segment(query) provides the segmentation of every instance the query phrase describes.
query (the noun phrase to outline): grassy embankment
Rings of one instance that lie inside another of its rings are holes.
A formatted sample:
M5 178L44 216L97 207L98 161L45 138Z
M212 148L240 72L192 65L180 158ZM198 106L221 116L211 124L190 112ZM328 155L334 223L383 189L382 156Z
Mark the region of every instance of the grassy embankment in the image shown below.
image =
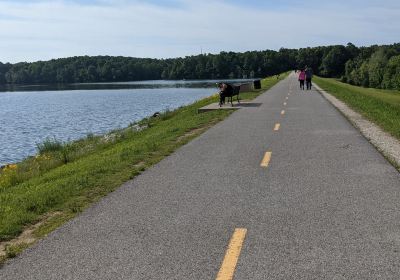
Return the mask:
M375 89L371 88L365 88L354 86L340 82L334 79L315 77L315 82L323 89L345 103L350 107L371 121L378 125L387 132L398 139L400 139L400 91Z
M69 143L61 143L54 140L50 140L38 146L38 154L15 165L11 165L0 171L0 242L7 241L20 235L24 229L40 222L40 226L36 227L33 233L35 238L39 238L50 232L76 215L92 203L114 190L124 182L135 177L150 166L158 162L178 148L203 132L208 128L228 116L232 111L215 111L198 114L196 109L217 101L217 95L173 111L163 113L158 117L147 118L124 129L115 131L103 136L96 136L90 135L86 138ZM241 94L241 99L252 99L287 76L282 74L278 80L275 76L262 80L262 90ZM6 256L0 258L13 257L25 248L27 244L7 245Z

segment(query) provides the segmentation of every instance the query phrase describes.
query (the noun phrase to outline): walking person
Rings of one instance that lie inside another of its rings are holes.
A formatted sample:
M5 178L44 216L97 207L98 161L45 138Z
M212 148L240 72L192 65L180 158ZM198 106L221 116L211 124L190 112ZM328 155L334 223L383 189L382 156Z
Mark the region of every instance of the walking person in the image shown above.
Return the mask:
M223 104L225 104L225 98L228 97L232 96L233 90L233 89L232 85L225 83L218 83L218 87L220 90L219 94L220 96L219 106L222 107Z
M219 89L220 90L219 95L220 99L219 100L219 106L221 107L225 102L225 96L226 84L222 83L218 83L217 86Z
M300 83L300 89L304 90L304 83L306 75L305 70L300 70L300 72L298 78L298 79Z
M311 90L312 85L312 81L313 73L311 68L310 67L306 67L305 74L307 90Z

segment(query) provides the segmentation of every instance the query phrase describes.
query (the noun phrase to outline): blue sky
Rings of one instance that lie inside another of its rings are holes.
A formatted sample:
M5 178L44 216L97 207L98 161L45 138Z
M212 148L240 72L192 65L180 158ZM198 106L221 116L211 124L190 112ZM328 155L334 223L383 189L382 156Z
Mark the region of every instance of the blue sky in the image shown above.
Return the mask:
M176 57L199 54L201 50L208 53L217 53L221 51L239 51L290 48L335 44L344 44L351 42L357 45L388 44L400 41L400 1L396 0L379 1L375 0L302 1L294 0L273 1L249 0L245 1L239 0L224 1L220 0L202 1L186 0L56 0L0 0L0 61L7 62L46 60L54 58L82 55L116 55L161 58Z

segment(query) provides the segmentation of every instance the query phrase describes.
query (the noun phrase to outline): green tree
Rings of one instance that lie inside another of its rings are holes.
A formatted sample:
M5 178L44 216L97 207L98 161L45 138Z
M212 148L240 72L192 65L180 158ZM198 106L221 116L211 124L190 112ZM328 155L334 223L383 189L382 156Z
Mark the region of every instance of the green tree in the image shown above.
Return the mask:
M382 85L383 85L383 88L390 89L395 89L400 90L400 55L398 55L390 58L385 69Z
M368 66L369 82L369 86L372 87L378 88L382 87L382 83L385 70L388 60L386 56L384 48L380 48L372 55L369 61Z
M346 61L350 58L345 47L343 46L334 46L327 54L323 59L322 61L321 68L320 67L322 76L334 77L338 77L344 74L345 66Z
M138 80L161 79L218 79L267 76L298 68L311 67L316 74L332 77L342 77L343 81L358 85L391 88L397 87L397 58L391 58L400 55L400 44L386 45L381 46L357 47L349 42L346 46L329 46L295 49L288 49L282 48L278 51L269 50L259 51L248 51L243 53L227 52L222 52L218 54L208 54L169 59L157 59L126 57L98 56L85 56L56 59L31 63L0 64L0 84L11 83L60 83L83 82L130 81Z

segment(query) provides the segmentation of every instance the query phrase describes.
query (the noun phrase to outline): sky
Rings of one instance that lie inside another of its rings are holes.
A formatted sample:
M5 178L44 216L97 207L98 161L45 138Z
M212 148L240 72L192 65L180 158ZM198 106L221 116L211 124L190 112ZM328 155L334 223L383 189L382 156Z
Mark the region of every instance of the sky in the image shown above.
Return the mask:
M65 57L85 55L104 55L161 58L181 57L203 53L218 53L222 51L230 51L241 52L255 50L310 47L314 46L353 43L358 46L366 46L374 44L391 44L400 41L400 0L394 0L318 0L282 0L233 0L229 1L217 0L86 0L0 0L0 62L27 62Z

